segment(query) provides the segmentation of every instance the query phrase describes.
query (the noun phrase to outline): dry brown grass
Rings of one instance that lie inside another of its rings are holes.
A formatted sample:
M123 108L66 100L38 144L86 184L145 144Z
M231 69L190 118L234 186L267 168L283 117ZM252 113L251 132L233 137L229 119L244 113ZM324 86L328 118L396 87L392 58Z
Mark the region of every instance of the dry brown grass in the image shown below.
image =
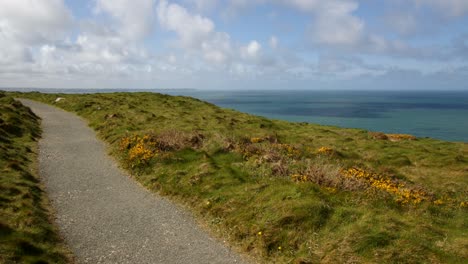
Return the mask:
M398 141L405 140L413 140L418 139L414 136L409 134L387 134L380 132L368 132L369 137L373 139L382 140Z
M381 132L368 132L368 134L371 138L381 140L387 140L388 138L389 137L385 134Z
M190 132L186 132L174 129L165 130L155 135L154 134L151 136L155 137L159 149L163 151L168 151L179 150L190 147L197 149L199 149L203 144L204 139L204 135L198 132L194 131Z
M407 140L415 140L416 138L415 136L407 134L386 134L386 135L390 141L394 141Z
M306 160L306 169L299 173L292 176L293 180L301 182L312 182L324 187L350 191L362 190L366 188L366 185L360 181L354 179L343 177L342 172L342 166L337 164L330 163L323 159L318 159L314 160Z

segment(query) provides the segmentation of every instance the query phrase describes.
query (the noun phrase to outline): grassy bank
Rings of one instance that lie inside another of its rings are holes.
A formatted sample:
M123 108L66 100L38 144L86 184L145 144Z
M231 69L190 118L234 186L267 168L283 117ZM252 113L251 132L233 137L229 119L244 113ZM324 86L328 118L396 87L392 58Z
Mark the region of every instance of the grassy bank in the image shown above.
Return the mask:
M148 93L125 93L78 95L28 93L16 95L53 104L84 117L103 139L110 144L111 152L136 179L149 189L174 198L189 206L218 235L265 263L343 263L347 262L412 263L465 263L468 258L467 188L468 178L468 145L402 135L389 135L356 129L349 129L272 120L225 109L191 98ZM57 97L64 97L58 102L54 102Z
M69 254L57 235L56 230L50 222L50 212L46 196L38 178L37 169L37 141L40 135L39 118L19 102L1 92L0 93L0 166L1 170L0 179L0 263L66 263L70 261Z

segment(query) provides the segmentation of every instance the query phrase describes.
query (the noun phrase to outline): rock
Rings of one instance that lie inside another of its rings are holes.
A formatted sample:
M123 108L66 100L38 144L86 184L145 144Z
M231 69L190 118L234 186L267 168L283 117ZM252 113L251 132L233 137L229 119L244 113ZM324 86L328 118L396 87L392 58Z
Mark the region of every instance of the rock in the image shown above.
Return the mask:
M105 119L121 118L123 116L117 113L112 113L114 114L107 114L105 115Z

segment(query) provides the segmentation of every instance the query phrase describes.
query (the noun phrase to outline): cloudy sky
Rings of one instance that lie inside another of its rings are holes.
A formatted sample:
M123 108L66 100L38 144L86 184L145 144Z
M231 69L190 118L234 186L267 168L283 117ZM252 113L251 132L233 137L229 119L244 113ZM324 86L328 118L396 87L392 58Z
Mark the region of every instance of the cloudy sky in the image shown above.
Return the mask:
M413 89L468 90L468 0L218 0L0 0L0 87L107 88L186 88L209 89L388 89L409 90Z

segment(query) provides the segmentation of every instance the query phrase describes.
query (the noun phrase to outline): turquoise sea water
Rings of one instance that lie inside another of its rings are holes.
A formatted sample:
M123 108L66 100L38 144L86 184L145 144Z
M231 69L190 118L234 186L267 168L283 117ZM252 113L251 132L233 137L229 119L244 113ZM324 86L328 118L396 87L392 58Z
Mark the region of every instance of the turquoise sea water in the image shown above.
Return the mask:
M419 137L429 137L451 141L461 141L468 142L468 91L455 92L385 91L264 91L225 91L187 90L149 90L174 95L183 95L198 98L226 108L230 108L240 111L272 118L298 122L307 122L344 127L358 128L389 133L403 133L412 134ZM47 92L85 93L124 91L119 89L95 89L91 90L75 89L26 89ZM127 89L125 91L149 91Z
M361 128L373 131L379 131L389 133L406 133L421 137L429 137L451 141L461 141L468 142L468 92L391 92L335 91L217 91L188 91L168 92L172 94L178 94L192 96L215 104L220 106L267 117L298 122L307 122L344 127Z

